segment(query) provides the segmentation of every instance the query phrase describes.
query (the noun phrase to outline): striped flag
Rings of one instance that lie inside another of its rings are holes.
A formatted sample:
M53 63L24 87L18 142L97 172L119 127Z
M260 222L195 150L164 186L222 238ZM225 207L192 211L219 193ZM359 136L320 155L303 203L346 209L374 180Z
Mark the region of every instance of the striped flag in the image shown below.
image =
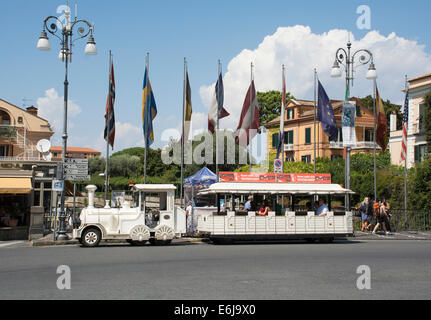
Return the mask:
M259 128L259 115L258 102L254 84L254 80L252 80L244 101L238 127L234 135L236 144L246 147L254 137L258 132Z
M188 74L188 72L186 72L185 102L185 115L184 113L185 118L183 119L184 123L184 137L183 141L186 142L188 141L191 123L192 110L191 95L191 89Z
M109 90L107 98L106 106L105 111L105 121L104 138L111 146L113 148L115 136L115 119L114 112L115 92L115 88L114 71L113 62L111 61L109 81Z
M286 92L285 81L284 72L284 68L283 70L283 84L282 97L282 101L280 119L280 128L278 142L276 159L279 159L280 154L282 151L283 146L284 148L284 115Z
M208 130L213 134L217 125L217 120L221 119L230 115L223 107L224 97L224 91L223 84L222 75L220 72L218 80L215 87L215 91L212 100L210 110L208 116Z
M409 106L408 97L408 89L406 92L405 99L403 115L402 126L402 145L401 156L402 160L406 160L407 158L407 138L408 118L408 104Z
M154 134L153 125L152 121L153 121L157 114L157 108L149 78L148 71L146 67L145 72L143 86L142 111L143 126L143 130L144 136L146 140L146 147L149 147L154 141Z

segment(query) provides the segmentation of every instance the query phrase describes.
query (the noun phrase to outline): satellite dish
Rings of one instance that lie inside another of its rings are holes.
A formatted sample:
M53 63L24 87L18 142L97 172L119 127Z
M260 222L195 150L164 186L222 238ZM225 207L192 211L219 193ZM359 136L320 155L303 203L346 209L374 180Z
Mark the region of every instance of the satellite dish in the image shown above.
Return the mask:
M51 147L50 141L46 139L42 139L38 141L36 147L37 150L42 153L48 153Z
M47 153L43 153L43 159L46 161L51 161L52 157L52 153L50 152L45 152Z

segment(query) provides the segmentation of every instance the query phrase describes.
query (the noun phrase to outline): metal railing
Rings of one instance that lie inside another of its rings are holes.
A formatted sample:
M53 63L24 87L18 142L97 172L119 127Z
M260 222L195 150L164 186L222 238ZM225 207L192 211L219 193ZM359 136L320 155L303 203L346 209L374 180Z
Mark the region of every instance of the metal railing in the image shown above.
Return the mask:
M390 215L390 223L392 232L411 231L431 231L431 212L424 210L407 210L406 213L404 209L393 209L389 211ZM353 210L353 226L355 231L359 231L362 227L361 214L359 210Z
M294 149L294 144L284 144L284 151L293 151Z

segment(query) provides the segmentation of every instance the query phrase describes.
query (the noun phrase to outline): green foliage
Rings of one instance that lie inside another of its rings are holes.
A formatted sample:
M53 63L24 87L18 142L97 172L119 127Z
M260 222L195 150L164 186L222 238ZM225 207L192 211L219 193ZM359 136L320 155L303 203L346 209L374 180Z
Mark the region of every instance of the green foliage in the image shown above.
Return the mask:
M395 113L397 116L397 129L401 129L402 125L402 113L400 112L401 108L401 105L393 104L389 100L383 101L382 99L383 103L385 112L387 119L388 125L390 122L390 118L389 118L391 113ZM359 99L362 105L367 108L371 111L373 112L374 108L374 101L373 96L369 95L367 96Z
M88 166L89 174L92 175L102 173L105 171L105 158L97 157L96 158L92 158L88 159Z
M260 125L262 126L279 116L281 112L282 93L279 91L272 90L274 91L262 92L257 92L258 103L259 107L260 119ZM286 102L290 99L294 99L293 95L291 95L289 91L286 94Z

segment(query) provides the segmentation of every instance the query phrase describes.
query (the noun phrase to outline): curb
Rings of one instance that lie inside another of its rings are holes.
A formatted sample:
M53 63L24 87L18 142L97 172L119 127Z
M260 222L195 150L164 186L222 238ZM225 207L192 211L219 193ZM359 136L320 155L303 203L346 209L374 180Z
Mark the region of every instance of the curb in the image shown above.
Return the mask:
M32 242L32 246L45 246L66 245L75 245L80 243L76 240L66 240L60 241L62 240L52 241L48 241L33 240L35 241L30 241ZM173 244L189 243L196 242L207 242L210 240L203 238L195 238L191 239L177 239L177 241L174 241Z

